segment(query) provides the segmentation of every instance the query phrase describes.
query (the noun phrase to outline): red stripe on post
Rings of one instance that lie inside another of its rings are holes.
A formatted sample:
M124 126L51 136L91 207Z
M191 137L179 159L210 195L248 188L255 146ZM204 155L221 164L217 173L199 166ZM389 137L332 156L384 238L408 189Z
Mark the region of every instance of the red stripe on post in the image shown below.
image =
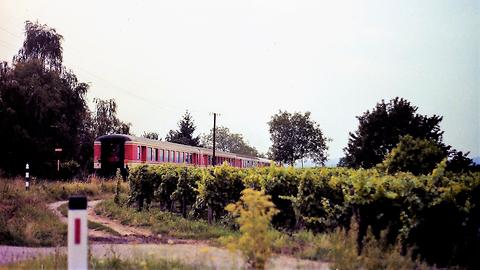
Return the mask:
M74 221L74 243L76 244L80 244L81 240L80 241L81 227L81 222L80 218L76 218Z

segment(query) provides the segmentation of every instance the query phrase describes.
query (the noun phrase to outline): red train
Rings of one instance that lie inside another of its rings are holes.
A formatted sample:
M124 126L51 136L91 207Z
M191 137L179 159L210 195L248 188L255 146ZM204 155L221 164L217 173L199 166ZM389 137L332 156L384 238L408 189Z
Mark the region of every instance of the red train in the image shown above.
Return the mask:
M127 166L130 167L141 164L162 164L167 163L191 166L207 167L212 165L212 149L191 146L161 141L121 134L99 136L94 143L94 168L102 171L102 174L111 175L115 173L118 167L123 171ZM268 166L271 161L267 159L244 155L220 151L216 150L216 164L221 164L226 162L232 166L240 168L245 168L261 166Z

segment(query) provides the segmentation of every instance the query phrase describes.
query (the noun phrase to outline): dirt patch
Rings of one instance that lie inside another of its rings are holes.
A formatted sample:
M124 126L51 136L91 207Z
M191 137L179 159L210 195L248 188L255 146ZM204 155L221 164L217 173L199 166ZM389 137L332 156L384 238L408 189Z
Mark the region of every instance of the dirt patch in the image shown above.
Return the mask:
M92 229L88 229L89 239L90 242L99 244L103 243L104 244L153 244L155 243L160 244L207 244L207 241L183 239L178 239L162 235L158 235L152 234L150 230L146 229L122 224L118 221L105 217L97 215L94 210L97 204L101 202L102 200L89 201L87 207L88 221L96 222L110 228L119 234L120 236L109 233L105 231ZM49 204L48 207L62 222L67 223L68 219L57 209L62 205L68 203L68 201L61 201Z
M97 200L88 202L87 211L89 221L97 222L112 229L122 236L116 236L104 231L96 231L89 228L89 233L90 249L93 256L100 258L115 256L119 257L123 259L149 257L176 260L182 261L187 264L200 264L218 269L238 269L244 266L244 262L239 253L231 252L226 249L215 247L208 245L208 241L176 239L152 234L150 230L121 224L119 221L102 216L97 215L94 210L95 206L103 200ZM297 259L289 256L277 255L269 263L267 269L329 269L328 264L323 262ZM63 222L67 223L67 218L62 215L58 209L63 204L67 203L67 201L61 201L47 205L59 218ZM24 248L26 252L24 257L17 257L17 259L28 259L35 255L35 248ZM40 249L40 255L51 254L55 253L55 248L48 248L44 249ZM19 250L14 250L7 254L11 259ZM13 247L2 247L5 253L7 249ZM65 248L61 248L59 252L66 252Z

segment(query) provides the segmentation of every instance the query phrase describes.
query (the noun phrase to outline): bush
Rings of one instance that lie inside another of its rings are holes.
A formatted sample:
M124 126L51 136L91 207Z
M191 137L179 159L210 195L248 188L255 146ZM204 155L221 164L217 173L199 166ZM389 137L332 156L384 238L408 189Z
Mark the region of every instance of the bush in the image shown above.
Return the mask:
M232 215L237 216L236 220L240 226L241 236L237 239L232 238L230 245L231 248L240 250L246 258L247 263L254 269L264 269L265 265L272 253L272 236L269 232L271 219L278 211L270 200L270 196L264 194L264 192L248 188L242 191L242 195L239 202L235 204L229 204L226 208Z

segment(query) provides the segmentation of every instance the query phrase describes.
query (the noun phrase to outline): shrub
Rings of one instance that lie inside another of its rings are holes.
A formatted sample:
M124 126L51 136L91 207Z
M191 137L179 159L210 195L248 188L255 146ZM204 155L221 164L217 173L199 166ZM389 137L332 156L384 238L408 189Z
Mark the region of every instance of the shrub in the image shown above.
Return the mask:
M258 191L248 188L242 191L242 195L239 202L235 204L229 204L225 209L238 218L236 220L240 226L241 237L237 240L233 240L230 244L230 247L240 250L246 258L248 264L255 269L264 269L266 263L271 255L272 249L272 236L269 232L271 219L278 211L270 200L270 196L265 195L263 191Z

